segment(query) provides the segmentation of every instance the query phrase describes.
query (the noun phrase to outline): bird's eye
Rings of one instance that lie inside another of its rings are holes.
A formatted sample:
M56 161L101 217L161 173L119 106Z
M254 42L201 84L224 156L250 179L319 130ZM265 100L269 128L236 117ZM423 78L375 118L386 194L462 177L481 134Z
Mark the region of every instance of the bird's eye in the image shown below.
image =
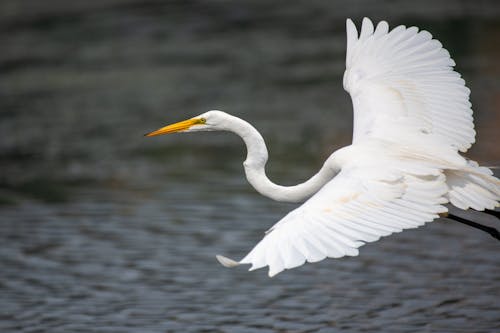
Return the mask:
M206 119L204 118L200 118L199 120L201 124L205 124L206 123Z

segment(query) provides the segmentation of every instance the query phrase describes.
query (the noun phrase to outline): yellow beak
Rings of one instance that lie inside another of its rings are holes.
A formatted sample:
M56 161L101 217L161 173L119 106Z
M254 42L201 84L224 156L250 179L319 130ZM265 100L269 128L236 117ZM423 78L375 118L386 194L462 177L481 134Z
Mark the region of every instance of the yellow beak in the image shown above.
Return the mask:
M191 126L199 124L204 124L205 122L203 118L192 118L187 120L168 125L159 129L146 134L144 135L148 137L155 136L172 133L180 132L189 129Z

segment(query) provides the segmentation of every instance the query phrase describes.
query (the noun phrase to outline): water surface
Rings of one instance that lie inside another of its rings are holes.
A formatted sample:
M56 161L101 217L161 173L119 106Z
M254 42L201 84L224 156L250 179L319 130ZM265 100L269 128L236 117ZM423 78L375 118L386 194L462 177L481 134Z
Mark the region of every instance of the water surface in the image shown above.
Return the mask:
M69 2L3 1L0 5L0 204L0 331L6 332L494 332L498 331L500 263L499 245L488 235L444 219L364 246L359 257L324 261L285 272L271 279L265 270L225 269L214 260L217 253L240 259L263 237L263 232L295 206L272 202L256 194L245 181L241 164L245 154L241 140L230 134L208 133L144 139L141 134L161 126L217 107L249 120L265 135L270 151L269 176L278 182L291 185L309 178L333 150L349 143L352 125L350 99L341 87L345 52L345 17L386 19L392 24L417 25L432 32L449 50L472 91L478 137L470 156L488 165L500 165L498 128L500 124L500 47L500 7L496 1L423 1L419 2L369 1L350 3L335 1L313 1L293 4L283 1L146 2L105 0L76 3ZM472 215L476 220L499 227L494 218Z

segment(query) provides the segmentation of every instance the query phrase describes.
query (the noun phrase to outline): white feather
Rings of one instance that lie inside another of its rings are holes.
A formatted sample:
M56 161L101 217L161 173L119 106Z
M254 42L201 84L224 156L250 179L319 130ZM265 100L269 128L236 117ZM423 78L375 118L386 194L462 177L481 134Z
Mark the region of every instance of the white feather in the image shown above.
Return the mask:
M377 241L381 237L410 228L415 228L433 220L438 217L438 213L447 212L446 207L442 206L444 196L447 192L446 180L443 174L434 172L424 175L408 174L403 167L405 163L398 158L392 159L382 158L374 165L373 156L365 161L358 160L355 167L344 166L341 172L301 206L288 214L274 226L256 247L238 263L243 264L252 264L252 269L269 266L269 275L272 276L286 269L295 267L305 262L316 262L328 257L335 258L358 255L358 248L367 242ZM340 155L356 156L376 153L373 146L355 145L343 150ZM434 171L431 160L428 167Z
M351 94L354 110L353 144L333 153L318 173L309 180L299 185L287 187L274 184L266 176L267 149L261 136L250 124L219 111L210 111L200 116L209 124L224 124L218 128L233 131L241 136L247 145L248 155L244 164L248 181L260 192L276 200L296 202L307 199L301 206L289 213L272 227L261 241L239 262L220 256L216 257L224 266L233 267L242 264L251 264L251 270L268 266L270 276L308 262L316 262L328 257L357 256L361 246L405 229L416 228L448 211L444 204L449 203L463 209L473 208L477 210L492 209L499 206L500 182L490 170L462 157L458 152L467 150L474 141L475 136L469 91L460 75L453 71L454 62L439 41L433 39L431 34L414 27L399 26L390 31L387 23L383 21L375 26L365 17L359 34L351 19L346 21L347 37L346 70L344 76L344 88Z
M352 95L354 110L354 124L353 143L367 137L388 138L387 133L392 133L394 128L416 138L431 136L435 145L450 146L457 150L466 151L475 140L475 132L473 128L469 98L470 91L464 86L464 82L457 73L453 71L454 62L450 57L448 51L426 31L418 31L417 27L406 28L402 26L394 29L389 33L385 23L380 23L374 33L371 20L364 18L360 38L356 39L355 28L351 20L347 20L348 34L348 45L344 78L344 88ZM393 135L393 140L397 140L398 135Z

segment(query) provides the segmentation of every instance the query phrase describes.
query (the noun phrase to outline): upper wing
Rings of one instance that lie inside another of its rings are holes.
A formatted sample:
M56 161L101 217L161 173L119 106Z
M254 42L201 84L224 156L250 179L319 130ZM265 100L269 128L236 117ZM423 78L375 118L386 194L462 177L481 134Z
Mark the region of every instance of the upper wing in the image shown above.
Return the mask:
M408 174L404 168L394 168L380 165L376 167L348 168L343 170L317 193L301 206L291 212L271 228L263 239L239 263L221 256L217 257L224 266L232 266L240 264L252 264L251 270L269 265L269 275L272 276L284 270L302 265L305 261L316 262L328 257L336 258L346 256L354 256L358 254L358 248L366 242L373 242L384 236L410 228L415 228L438 217L438 213L445 212L447 208L441 205L447 201L443 196L447 191L444 177L438 170L424 175Z
M351 20L347 19L347 44L346 67L343 84L345 89L351 95L354 111L354 122L353 143L365 137L373 137L399 141L403 138L419 145L420 138L425 136L427 140L431 138L434 145L447 145L464 152L474 143L475 135L471 106L469 99L470 90L466 87L464 81L457 72L453 71L454 62L445 48L426 31L420 31L415 27L399 26L390 31L387 22L381 21L374 30L371 20L364 18L359 37L355 26Z

